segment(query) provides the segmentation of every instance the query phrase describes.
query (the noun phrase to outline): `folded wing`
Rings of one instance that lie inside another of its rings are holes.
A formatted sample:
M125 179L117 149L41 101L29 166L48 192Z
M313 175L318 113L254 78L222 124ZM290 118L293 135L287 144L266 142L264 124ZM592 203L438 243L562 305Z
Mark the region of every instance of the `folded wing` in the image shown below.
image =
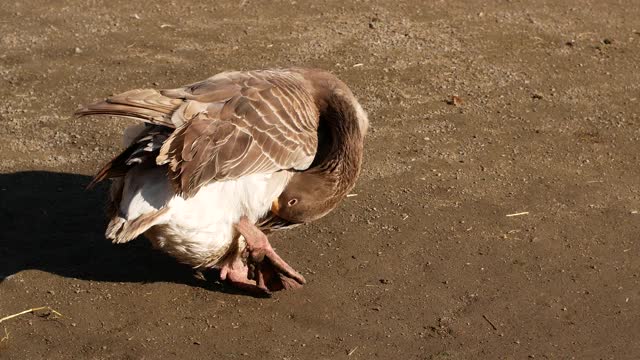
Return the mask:
M106 114L129 117L157 125L175 129L163 143L156 156L156 163L160 165L167 164L177 192L186 197L193 196L199 188L213 181L223 181L257 173L268 173L291 169L304 170L312 163L317 147L318 110L300 74L285 71L255 71L223 73L203 81L178 89L158 91L154 90L133 90L79 110L77 115ZM102 169L103 178L114 175Z

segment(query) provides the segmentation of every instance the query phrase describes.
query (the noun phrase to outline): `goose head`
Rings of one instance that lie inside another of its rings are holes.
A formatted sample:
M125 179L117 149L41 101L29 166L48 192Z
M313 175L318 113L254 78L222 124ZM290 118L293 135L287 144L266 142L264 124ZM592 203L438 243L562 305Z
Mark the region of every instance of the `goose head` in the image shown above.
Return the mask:
M337 205L344 196L335 193L335 187L328 183L322 174L316 173L297 173L290 181L285 189L278 198L273 201L271 211L280 217L293 223L306 223L314 221L324 216L336 207Z

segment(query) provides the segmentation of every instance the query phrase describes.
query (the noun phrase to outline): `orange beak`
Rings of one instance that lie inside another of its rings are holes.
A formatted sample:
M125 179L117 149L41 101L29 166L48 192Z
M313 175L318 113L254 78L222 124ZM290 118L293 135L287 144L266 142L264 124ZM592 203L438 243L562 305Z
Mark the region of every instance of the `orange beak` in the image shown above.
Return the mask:
M272 203L271 212L272 212L277 215L279 210L279 205L278 198L275 198Z

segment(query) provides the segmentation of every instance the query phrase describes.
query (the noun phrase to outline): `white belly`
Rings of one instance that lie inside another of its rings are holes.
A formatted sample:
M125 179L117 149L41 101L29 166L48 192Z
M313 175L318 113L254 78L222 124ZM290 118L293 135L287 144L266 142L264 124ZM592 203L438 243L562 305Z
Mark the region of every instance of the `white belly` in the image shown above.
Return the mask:
M269 211L272 202L283 190L290 177L289 172L281 172L273 174L254 174L235 180L212 183L201 188L196 195L188 199L173 195L163 168L144 169L144 174L131 172L132 180L125 188L121 205L121 212L125 215L126 221L130 221L143 214L155 211L165 203L168 211L144 234L154 245L175 257L180 261L195 267L209 267L215 265L229 251L240 251L244 249L244 240L236 244L237 236L233 225L244 215L254 223Z

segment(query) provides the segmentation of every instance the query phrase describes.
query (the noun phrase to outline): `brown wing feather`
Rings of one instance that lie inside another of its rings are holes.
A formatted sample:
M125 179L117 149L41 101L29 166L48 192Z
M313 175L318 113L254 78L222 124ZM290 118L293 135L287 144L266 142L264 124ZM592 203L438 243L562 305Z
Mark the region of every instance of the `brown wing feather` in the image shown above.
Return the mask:
M236 179L249 174L271 172L289 169L305 169L312 163L317 147L318 110L301 74L284 70L222 73L203 81L182 88L158 91L149 89L128 91L75 111L78 116L101 114L129 117L175 130L162 146L156 160L158 165L169 164L169 176L173 179L177 191L190 197L202 186L212 181ZM96 182L108 177L119 175L125 168L123 162L133 150L127 149L124 153L105 166L96 178Z
M273 172L288 169L305 169L312 162L317 146L318 114L310 94L304 87L301 79L290 73L266 72L235 73L220 75L180 90L173 90L166 93L201 102L210 101L224 101L224 105L202 113L176 130L165 143L157 160L158 164L168 163L178 192L190 197L202 186L212 181L235 179L252 173Z
M166 97L156 90L150 89L136 89L119 94L108 98L104 101L92 104L77 110L74 115L81 116L94 115L98 114L103 115L112 115L132 118L159 125L171 127L175 127L171 120L171 114L183 104L183 100Z
M144 162L154 161L154 158L158 153L162 144L168 137L168 132L171 130L161 126L148 126L145 130L135 138L129 146L117 156L103 166L94 177L91 182L87 185L87 189L91 189L97 184L102 181L109 178L115 178L124 176L131 167Z
M129 167L126 164L126 159L136 150L136 146L130 146L117 156L103 166L93 178L91 182L86 186L86 189L92 189L96 185L107 178L111 178L124 176Z

